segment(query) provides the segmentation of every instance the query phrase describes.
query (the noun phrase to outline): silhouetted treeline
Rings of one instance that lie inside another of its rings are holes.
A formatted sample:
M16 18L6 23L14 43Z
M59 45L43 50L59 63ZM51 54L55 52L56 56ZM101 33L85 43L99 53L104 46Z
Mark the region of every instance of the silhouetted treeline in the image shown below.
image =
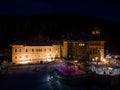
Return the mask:
M52 15L48 15L32 16L0 16L0 41L3 42L3 46L7 45L11 43L16 39L24 39L32 36L39 35L46 36L50 38L51 39L60 39L69 33L69 32L73 34L77 34L82 31L90 33L94 26L96 26L101 29L101 38L110 41L118 41L117 34L119 37L118 29L120 29L120 23L102 19L98 18L91 17L87 16L75 15L70 14L72 15L62 14L56 14Z

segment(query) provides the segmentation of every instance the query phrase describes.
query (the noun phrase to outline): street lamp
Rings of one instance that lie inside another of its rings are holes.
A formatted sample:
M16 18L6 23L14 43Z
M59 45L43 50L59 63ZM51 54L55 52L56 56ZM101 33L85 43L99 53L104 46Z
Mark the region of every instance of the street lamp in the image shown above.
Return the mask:
M78 61L76 60L74 60L74 61L74 62L76 66Z
M74 72L75 70L75 66L77 66L77 62L79 61L75 60L74 61Z
M60 67L62 67L62 60L60 60Z
M98 57L95 57L95 59L98 65Z

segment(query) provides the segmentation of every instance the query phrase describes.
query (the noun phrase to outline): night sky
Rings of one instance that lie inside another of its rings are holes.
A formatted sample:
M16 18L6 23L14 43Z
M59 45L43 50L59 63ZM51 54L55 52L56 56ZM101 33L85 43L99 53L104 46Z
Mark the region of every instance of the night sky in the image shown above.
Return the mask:
M42 14L57 13L75 13L79 14L88 15L96 17L99 17L116 21L120 21L120 16L119 18L120 14L120 1L118 0L1 0L0 3L1 12L0 12L1 14L12 15L31 15L29 16L34 15Z
M64 34L59 32L75 31L74 32L84 31L87 30L87 31L91 30L94 25L98 26L103 32L103 38L108 41L109 41L110 45L109 48L116 48L111 51L115 52L120 49L119 46L120 45L119 40L119 34L118 32L120 28L120 1L118 0L3 0L1 1L0 2L0 37L2 38L2 42L6 41L3 39L6 39L10 44L13 40L13 38L19 38L23 36L30 36L28 35L39 33L44 34L51 35L51 32L55 37L59 34ZM58 14L56 15L53 14Z

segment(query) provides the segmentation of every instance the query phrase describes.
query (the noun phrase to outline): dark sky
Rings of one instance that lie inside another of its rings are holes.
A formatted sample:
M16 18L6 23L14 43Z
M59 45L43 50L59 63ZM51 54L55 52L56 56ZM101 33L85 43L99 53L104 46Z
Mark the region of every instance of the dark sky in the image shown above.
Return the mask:
M53 13L74 13L92 16L97 17L99 17L115 21L120 21L120 1L118 0L4 0L0 1L0 12L1 14L12 15L26 15L24 16L33 15L46 14Z

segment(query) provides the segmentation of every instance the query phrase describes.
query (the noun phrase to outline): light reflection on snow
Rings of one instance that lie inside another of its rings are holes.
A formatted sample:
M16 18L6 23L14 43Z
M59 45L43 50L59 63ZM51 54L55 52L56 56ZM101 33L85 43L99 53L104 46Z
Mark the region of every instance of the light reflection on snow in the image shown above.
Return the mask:
M116 68L106 67L101 67L103 66L98 67L93 65L90 67L90 70L96 73L96 74L100 74L103 75L101 74L112 75L119 75L120 73L120 68Z

